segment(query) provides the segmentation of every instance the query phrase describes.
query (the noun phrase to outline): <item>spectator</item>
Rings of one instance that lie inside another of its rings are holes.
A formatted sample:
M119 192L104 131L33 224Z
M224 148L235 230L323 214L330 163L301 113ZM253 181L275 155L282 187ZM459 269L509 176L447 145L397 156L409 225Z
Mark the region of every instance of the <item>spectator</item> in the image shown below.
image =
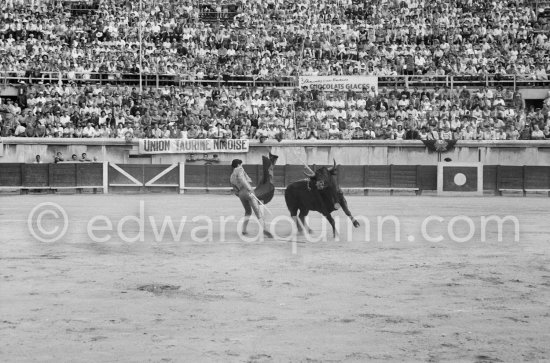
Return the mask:
M86 153L82 153L81 155L81 159L78 161L83 162L90 162L93 161L88 158Z
M63 162L64 160L63 156L61 152L57 152L55 157L54 160L54 161L56 164L60 162Z
M331 127L328 132L329 139L332 140L336 140L341 138L341 132L338 128L338 124L337 123L333 123L332 122Z
M543 140L545 139L545 135L543 131L539 129L539 127L536 123L533 127L533 130L531 134L531 139L536 140Z

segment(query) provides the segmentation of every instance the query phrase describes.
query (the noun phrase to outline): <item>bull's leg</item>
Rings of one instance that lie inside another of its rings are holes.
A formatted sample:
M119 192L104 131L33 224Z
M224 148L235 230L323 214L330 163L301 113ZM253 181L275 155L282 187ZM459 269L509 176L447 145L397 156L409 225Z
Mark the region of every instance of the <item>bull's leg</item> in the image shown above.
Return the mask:
M295 214L293 215L291 214L292 217L297 227L297 231L300 235L303 231L301 218L300 218ZM301 214L302 213L300 209L300 216Z
M296 224L298 233L300 233L302 230L300 222L298 219L297 215L298 213L298 209L296 208L289 208L290 213L291 217L295 224Z
M354 227L357 228L361 225L360 224L352 215L347 206L347 204L343 204L342 207L343 210L345 214L349 217L352 222Z
M309 210L300 210L299 217L300 221L307 233L312 233L312 229L308 226L305 219L309 212Z
M330 213L329 214L325 214L325 217L329 222L333 230L333 237L336 237L337 232L336 229L335 222L333 218Z
M339 204L341 205L342 209L347 216L349 217L353 224L355 228L359 227L360 225L358 221L354 218L349 210L347 203L347 202L341 189L338 193Z
M303 232L302 224L299 218L295 215L291 217L295 223L297 227L297 230L298 234L302 234Z
M297 227L299 233L300 229L300 225L297 216L298 211L298 207L296 206L296 202L292 195L291 194L293 193L289 193L288 188L285 192L285 201L291 217Z

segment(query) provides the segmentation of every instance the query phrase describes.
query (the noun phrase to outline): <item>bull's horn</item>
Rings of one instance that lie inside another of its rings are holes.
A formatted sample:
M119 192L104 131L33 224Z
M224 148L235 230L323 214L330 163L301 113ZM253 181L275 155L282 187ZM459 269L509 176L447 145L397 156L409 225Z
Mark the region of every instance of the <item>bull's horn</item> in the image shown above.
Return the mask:
M334 163L335 164L331 167L327 169L330 171L332 171L336 169L337 165L335 159L333 159Z

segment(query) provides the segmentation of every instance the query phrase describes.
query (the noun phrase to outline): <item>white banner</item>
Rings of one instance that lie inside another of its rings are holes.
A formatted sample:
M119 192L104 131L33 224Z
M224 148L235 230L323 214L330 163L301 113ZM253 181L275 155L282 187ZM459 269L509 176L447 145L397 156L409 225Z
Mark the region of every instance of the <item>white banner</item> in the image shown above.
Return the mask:
M222 139L218 140L210 139L143 139L139 141L139 154L157 154L166 153L170 154L183 153L244 153L249 151L249 140L231 139Z
M300 88L305 87L309 89L318 89L331 91L336 90L348 90L361 91L363 87L368 87L369 91L373 85L377 91L378 89L378 77L374 76L299 76L299 84Z

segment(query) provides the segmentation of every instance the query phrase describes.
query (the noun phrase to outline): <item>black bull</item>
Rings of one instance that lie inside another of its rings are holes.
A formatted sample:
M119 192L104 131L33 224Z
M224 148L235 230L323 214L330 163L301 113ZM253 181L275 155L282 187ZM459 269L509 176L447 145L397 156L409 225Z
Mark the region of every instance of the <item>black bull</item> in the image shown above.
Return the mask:
M332 168L322 167L314 172L310 171L305 173L309 178L292 183L285 189L285 200L291 215L296 222L298 230L302 230L301 226L296 217L299 210L299 218L302 225L310 232L312 231L305 222L305 218L311 210L321 213L328 220L332 227L334 237L336 233L335 223L331 213L341 207L347 216L352 220L354 227L358 227L359 223L351 214L342 191L337 184L335 178L337 168L336 162Z

